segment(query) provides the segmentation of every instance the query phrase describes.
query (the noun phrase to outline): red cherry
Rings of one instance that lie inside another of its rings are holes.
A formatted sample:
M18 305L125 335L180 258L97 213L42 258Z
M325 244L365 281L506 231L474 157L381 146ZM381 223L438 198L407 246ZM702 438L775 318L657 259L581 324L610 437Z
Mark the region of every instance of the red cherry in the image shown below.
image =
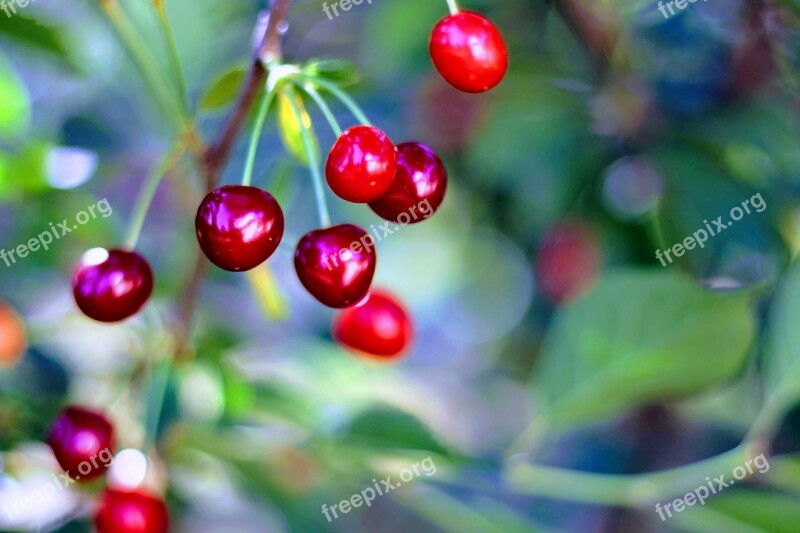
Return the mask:
M544 238L539 248L537 262L537 280L542 291L551 301L560 302L574 299L585 291L593 282L598 272L601 253L595 234L590 228L579 222L568 222L554 227Z
M413 337L413 327L408 313L399 301L390 293L380 290L373 290L364 300L357 305L339 312L333 324L333 336L339 343L356 351L387 360L397 359L406 351Z
M94 523L98 533L167 533L169 528L169 512L164 502L155 496L139 491L126 491L107 489L103 494L100 506L95 516Z
M237 185L221 187L209 193L199 206L195 221L197 238L201 248L210 261L222 269L237 272L250 270L267 260L276 250L282 238L284 230L284 217L281 207L272 195L260 188Z
M299 242L295 255L295 267L300 281L309 292L322 303L330 307L339 308L349 307L361 301L368 292L374 275L377 261L373 237L360 227L348 223L307 233Z
M457 89L470 93L484 92L498 85L504 77L508 66L508 55L506 46L502 35L492 22L480 14L468 11L463 11L445 18L437 24L432 33L429 45L430 54L435 67L442 77Z
M397 157L394 145L386 134L376 128L369 126L356 126L345 131L337 140L329 154L326 166L326 176L328 184L335 194L347 201L358 203L366 203L377 199L389 189L395 176Z
M72 281L74 298L78 306L84 314L96 320L104 322L115 322L125 320L139 311L149 299L153 289L153 273L147 261L136 252L118 249L106 250L99 247L87 251L82 257Z
M110 464L113 456L115 442L113 426L102 413L85 407L71 406L63 410L54 421L47 440L59 464L72 478L82 481L93 479L102 475Z
M439 208L444 198L447 184L447 174L444 166L435 152L424 144L408 141L397 146L397 171L394 181L386 194L369 204L373 211L384 219L404 224L421 222L434 214Z

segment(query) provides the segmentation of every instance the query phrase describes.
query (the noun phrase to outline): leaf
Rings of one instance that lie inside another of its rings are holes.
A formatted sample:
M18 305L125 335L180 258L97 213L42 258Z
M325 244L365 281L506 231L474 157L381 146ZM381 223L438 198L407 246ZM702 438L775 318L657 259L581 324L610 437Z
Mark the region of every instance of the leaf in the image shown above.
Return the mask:
M355 417L348 428L344 437L348 442L373 447L383 447L395 449L404 449L423 450L442 455L447 455L451 453L433 436L432 432L419 420L405 412L386 406L372 408Z
M639 403L695 393L730 379L739 371L748 355L755 333L755 323L747 294L710 292L693 281L668 273L650 271L616 274L603 279L582 299L560 311L546 339L537 383L544 398L544 415L552 426L575 426L614 416Z
M740 523L748 525L765 532L774 533L787 533L791 531L797 531L797 522L800 515L800 499L778 493L771 493L748 489L726 492L709 499L706 503L706 507L715 512L733 519Z
M223 73L214 81L200 100L200 108L204 110L209 110L221 108L233 103L236 99L244 83L248 70L246 66L241 65L232 68Z
M787 394L786 402L790 403L800 396L800 329L797 324L800 319L800 264L796 263L788 271L778 291L770 313L771 322L764 361L764 375L767 389L771 394L783 396Z
M323 60L317 60L309 62L303 69L305 74L311 77L319 77L333 82L342 87L354 85L360 81L360 77L357 68L354 63L346 60L336 59L327 59Z
M259 306L265 317L271 320L283 320L287 318L289 310L285 299L282 294L269 265L266 263L247 272L246 274Z
M47 178L47 159L53 147L49 144L38 142L25 146L19 154L12 156L0 153L0 200L19 198L24 192L36 192L49 189Z
M44 24L36 20L18 13L10 17L0 16L0 36L8 38L20 44L43 52L63 61L71 68L75 70L80 70L80 66L70 54L66 45L66 38L60 28Z
M309 165L308 157L303 138L303 128L307 128L311 137L312 151L315 162L319 160L319 147L316 137L311 129L312 123L302 99L291 85L285 84L278 94L278 120L280 135L283 143L288 152L296 159L304 165ZM299 108L302 122L298 118L293 103Z
M0 137L12 137L20 134L27 128L30 117L30 104L27 92L24 86L5 61L0 61Z

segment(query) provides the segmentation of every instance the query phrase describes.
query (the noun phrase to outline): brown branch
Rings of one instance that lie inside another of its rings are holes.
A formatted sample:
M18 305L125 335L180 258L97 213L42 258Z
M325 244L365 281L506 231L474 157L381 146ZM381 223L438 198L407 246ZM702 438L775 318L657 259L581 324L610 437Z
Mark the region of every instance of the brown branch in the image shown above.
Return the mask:
M271 0L269 10L261 13L256 29L254 55L251 67L237 102L220 134L200 158L199 164L203 172L207 193L215 188L226 165L244 123L258 96L267 78L267 71L265 64L282 61L281 38L291 5L291 0ZM207 265L207 260L198 248L189 281L178 299L178 309L175 329L176 337L175 359L184 359L192 354L188 342L192 317L196 308L200 289Z

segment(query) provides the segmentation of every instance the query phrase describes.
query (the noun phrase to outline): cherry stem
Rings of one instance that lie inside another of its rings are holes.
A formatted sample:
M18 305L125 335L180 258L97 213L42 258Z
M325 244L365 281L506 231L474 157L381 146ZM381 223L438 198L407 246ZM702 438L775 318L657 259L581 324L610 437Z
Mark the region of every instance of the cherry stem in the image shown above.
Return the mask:
M159 165L155 167L147 177L137 199L133 213L133 217L125 243L126 248L130 250L135 249L137 243L143 227L145 219L161 180L172 167L185 150L184 144L179 142L168 154Z
M457 4L457 0L446 0L447 3L450 11L451 15L455 15L459 13L459 8Z
M311 83L303 83L305 84L297 83L298 87L312 98L323 113L337 137L341 136L342 132L342 129L327 103L317 90L313 86Z
M322 228L326 228L331 226L331 219L325 197L324 187L319 167L320 163L318 156L313 147L310 130L314 126L309 126L303 118L302 113L295 99L291 97L287 98L291 105L298 121L302 125L301 134L308 160L308 165L312 175L319 217Z
M187 87L183 70L179 55L173 30L167 13L165 4L162 2L155 2L154 4L159 22L161 26L167 44L171 67L173 75L178 91L178 96L182 105L183 113L188 117L190 112Z
M368 126L372 125L356 102L347 94L334 84L320 78L298 74L297 76L314 84L316 84L332 94L344 104L361 124Z
M268 112L276 92L274 89L266 92L258 112L257 119L254 125L251 136L248 152L242 181L242 185L247 186L251 185L257 150L259 141Z

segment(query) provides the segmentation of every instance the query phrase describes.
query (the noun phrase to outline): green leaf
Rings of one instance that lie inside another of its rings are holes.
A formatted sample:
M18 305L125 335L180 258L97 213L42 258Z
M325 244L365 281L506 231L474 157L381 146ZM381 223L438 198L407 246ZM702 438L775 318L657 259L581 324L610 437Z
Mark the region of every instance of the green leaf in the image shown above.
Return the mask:
M27 92L24 86L5 61L0 61L0 137L12 137L20 134L27 128L30 117L30 104Z
M246 78L248 70L247 66L240 65L232 68L221 74L211 85L201 99L200 104L200 108L204 110L211 110L224 107L234 102L240 92Z
M43 52L63 61L71 68L75 70L80 70L79 66L69 52L64 34L60 28L44 24L34 19L25 16L19 12L11 17L0 16L0 37L5 37L22 45Z
M706 503L706 507L715 512L733 519L740 523L745 524L769 533L786 533L797 530L798 520L800 516L800 499L778 493L771 493L748 489L726 492L709 499Z
M795 263L787 273L778 291L770 313L771 322L764 362L765 367L764 372L767 390L774 395L787 396L784 400L787 404L800 397L800 329L797 324L800 319L800 264Z
M451 454L433 435L431 431L420 420L409 414L387 406L378 406L365 411L353 419L344 437L348 443L374 447L382 447L394 449L404 449L423 450L442 455Z
M576 426L614 416L640 403L695 393L732 378L741 368L750 351L755 333L755 322L747 294L711 292L693 281L669 273L648 271L617 274L603 279L582 299L560 311L546 339L537 383L543 398L545 419L553 426Z
M287 318L289 312L287 304L276 281L269 265L265 264L251 270L246 273L247 277L260 308L266 318L272 320L283 320Z
M49 189L46 172L47 158L52 148L49 144L38 142L24 147L20 153L13 156L0 153L0 200L18 198L26 192L36 192Z
M360 81L360 77L357 68L354 63L346 60L336 59L327 59L325 60L317 60L309 62L303 69L305 74L312 77L317 77L329 80L340 86L345 87L353 85Z
M296 159L304 165L308 165L309 161L303 138L303 129L308 128L312 143L312 150L315 162L319 160L319 148L317 139L313 132L311 119L301 98L292 85L285 84L278 94L278 122L281 139L287 151ZM301 121L295 112L293 103L300 109Z

